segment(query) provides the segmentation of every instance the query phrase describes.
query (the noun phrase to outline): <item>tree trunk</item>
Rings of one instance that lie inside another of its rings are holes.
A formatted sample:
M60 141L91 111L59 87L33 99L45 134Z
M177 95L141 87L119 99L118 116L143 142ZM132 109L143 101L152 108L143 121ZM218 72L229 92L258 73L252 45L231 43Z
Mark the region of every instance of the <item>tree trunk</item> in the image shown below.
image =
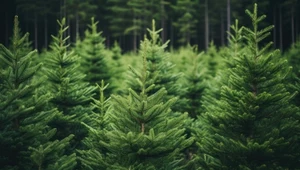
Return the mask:
M273 26L274 24L273 33L273 47L276 48L277 41L276 37L276 33L277 29L275 28L277 28L276 23L276 4L273 8Z
M46 50L48 46L48 24L47 15L45 15L44 22L44 41L45 41L44 43Z
M29 22L28 12L25 12L25 17L26 23L25 28L25 32L30 32L29 28L29 24L28 20Z
M165 34L166 31L165 26L165 18L164 14L165 16L164 2L163 1L165 0L161 0L161 27L163 30L161 32L162 43L164 43L166 41Z
M67 43L70 44L71 42L71 28L74 28L72 27L71 26L71 22L69 17L68 16L67 21L66 27L67 25L69 27L67 31L67 35L65 36L70 36L68 39Z
M75 32L76 36L75 42L79 37L79 16L77 11L76 14L76 32L75 30L76 34Z
M173 48L174 44L174 28L172 22L173 24L173 20L171 17L170 24L170 38L171 48Z
M223 12L221 12L221 17L220 15L221 19L221 31L220 29L221 33L220 31L221 35L220 33L221 39L221 45L224 46L225 45L225 41L224 36L225 38L224 29L224 25Z
M296 23L295 24L295 28L296 36L295 34L296 38L296 41L300 41L300 39L298 39L299 37L299 22L298 15L296 15L295 18Z
M34 36L35 34L34 39L35 39L34 43L35 49L38 49L38 22L37 24L38 20L37 17L37 13L33 14L35 15L34 18Z
M227 0L227 41L229 41L230 35L229 36L230 31L231 21L231 5L230 0Z
M283 48L283 41L282 37L283 39L282 34L283 30L282 29L282 7L279 7L279 31L280 41L279 39L280 43L280 49L282 52Z
M137 50L137 30L134 28L133 34L133 51L136 52ZM135 14L134 13L133 22L134 27L136 26L135 18Z
M294 24L295 26L294 21L294 7L292 7L291 16L291 34L292 38L291 36L292 40L292 44L296 43L295 42L295 33Z
M5 45L8 46L9 42L9 16L8 12L5 12L5 38L4 36L5 40Z
M207 0L205 0L205 50L207 50L209 45L209 23L208 8L208 4Z

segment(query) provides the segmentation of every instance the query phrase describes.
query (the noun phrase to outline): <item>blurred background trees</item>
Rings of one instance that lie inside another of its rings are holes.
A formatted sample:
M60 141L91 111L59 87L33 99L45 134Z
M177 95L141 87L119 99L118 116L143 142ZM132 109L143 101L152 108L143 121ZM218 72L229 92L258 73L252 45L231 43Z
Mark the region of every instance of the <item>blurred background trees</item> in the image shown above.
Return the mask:
M9 35L11 35L12 22L14 15L20 16L20 25L23 31L31 33L30 38L35 49L40 49L47 48L49 41L51 41L50 35L54 33L57 28L56 24L56 20L65 17L67 24L71 27L65 34L70 35L69 42L75 42L78 37L83 37L86 26L92 16L99 22L98 29L103 31L106 46L111 47L116 40L124 51L137 51L140 41L146 33L146 28L150 27L151 20L155 18L159 28L163 28L161 35L162 41L171 40L170 48L176 48L180 46L189 44L194 45L198 45L199 49L207 49L212 40L217 47L228 44L227 40L229 28L234 19L238 19L242 25L249 26L251 23L245 17L244 9L249 9L256 1L260 7L260 14L266 14L267 18L262 25L275 25L275 28L267 41L274 41L274 47L283 50L287 49L291 44L295 42L300 32L299 23L299 18L300 14L297 10L300 6L299 0L258 0L245 0L241 1L235 0L138 0L129 0L125 1L119 0L89 0L85 1L71 0L54 0L50 1L42 0L39 1L27 0L2 1L1 10L3 14L0 19L4 26L1 28L3 35L0 36L0 42L6 45L9 43Z

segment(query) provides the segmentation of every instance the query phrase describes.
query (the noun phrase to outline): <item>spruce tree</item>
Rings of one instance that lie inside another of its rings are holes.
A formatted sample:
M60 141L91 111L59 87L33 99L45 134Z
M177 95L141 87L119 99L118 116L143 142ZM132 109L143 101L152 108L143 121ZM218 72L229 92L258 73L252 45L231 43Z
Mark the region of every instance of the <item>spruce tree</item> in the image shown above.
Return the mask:
M185 122L187 119L187 114L176 114L172 113L171 107L178 99L174 97L166 100L167 90L163 87L157 89L155 84L150 84L152 78L151 73L148 68L149 64L147 57L151 51L155 51L154 47L146 37L141 44L141 50L140 54L143 58L143 66L140 71L131 67L131 68L134 84L139 84L139 90L129 89L127 95L111 95L111 105L106 115L109 122L108 126L103 132L109 141L99 141L98 146L107 148L107 153L101 155L100 151L97 153L91 149L94 158L90 158L86 163L90 162L89 166L93 166L97 165L98 169L105 167L109 169L183 169L185 155L181 152L193 143L193 138L188 138L185 134ZM151 91L156 88L156 91Z
M112 77L111 76L110 86L114 87L113 88L113 93L121 94L122 84L119 83L121 82L124 82L125 78L124 78L123 74L126 73L127 67L125 68L123 63L122 62L122 50L119 45L117 41L115 41L113 46L110 50L111 54L110 66L111 68L110 70Z
M186 93L185 92L185 97L188 101L185 107L185 110L190 114L188 115L192 118L197 118L200 114L204 112L202 106L202 99L205 89L206 91L207 85L208 76L207 70L204 66L203 60L201 60L204 54L203 52L198 54L197 53L194 49L190 57L191 58L189 64L190 64L186 71L184 76L185 80L184 85L186 87L188 87Z
M229 45L223 48L216 54L215 47L208 49L209 53L214 54L212 59L206 56L205 60L206 66L208 63L207 69L210 70L209 73L208 81L206 81L206 87L203 93L202 101L202 111L205 112L209 109L206 107L214 107L216 99L220 99L220 93L222 84L227 84L229 75L232 74L225 69L232 68L237 64L236 61L237 59L245 54L247 49L243 47L245 46L242 40L242 33L243 27L240 27L238 20L235 20L235 24L231 25L232 33L228 33L229 35ZM223 64L217 64L221 62ZM213 62L209 60L214 60ZM208 64L213 63L215 64Z
M289 63L290 66L292 66L292 71L290 75L289 76L289 80L291 83L290 88L289 86L290 91L296 91L300 92L300 67L299 63L300 53L300 39L295 43L283 54L287 59ZM300 102L299 97L300 99L300 95L298 92L293 100L293 102L298 106L300 106Z
M84 150L78 150L79 156L81 163L83 169L104 169L105 167L102 162L103 160L103 155L107 153L107 149L98 142L103 141L109 141L106 137L104 130L108 128L107 127L109 122L106 115L110 106L110 97L106 99L104 92L110 84L105 84L103 80L102 80L100 85L97 84L99 91L99 95L97 98L93 98L93 102L92 104L95 108L91 116L92 121L88 124L83 123L89 130L88 136L83 140L84 145L86 146Z
M243 36L246 43L247 53L236 58L234 58L235 66L227 70L228 82L223 84L220 94L220 99L216 101L214 105L199 119L203 129L202 133L198 133L199 151L201 156L204 161L203 166L207 169L297 169L299 164L299 130L300 126L299 121L299 109L290 102L294 95L287 91L287 84L289 83L286 79L289 69L286 59L276 56L277 49L269 52L268 50L272 43L261 45L262 41L270 35L270 31L274 26L266 27L262 29L258 29L258 25L266 16L257 16L257 6L255 3L253 12L246 10L251 19L253 28L243 27Z
M63 156L61 153L69 143L72 136L67 137L60 141L52 141L52 138L57 130L46 125L59 113L56 109L48 109L44 107L48 102L50 97L49 94L43 94L37 93L41 87L42 81L34 81L39 79L34 78L41 67L41 63L37 65L32 63L33 60L37 51L35 50L28 52L27 44L29 34L22 35L19 26L18 16L15 15L13 35L11 41L10 50L1 44L0 45L0 50L1 52L0 61L6 64L6 66L0 68L0 108L1 112L0 121L0 165L1 169L50 169L55 166L58 169L66 165L70 167L76 162L71 159L72 155L67 155ZM47 153L41 150L38 161L35 156L37 153L34 148L46 146L54 145L59 142L60 146L58 151L52 146ZM65 156L68 160L60 159Z
M180 112L184 112L183 108L187 101L184 96L186 89L178 80L182 77L182 73L176 73L174 67L176 66L170 60L169 55L171 55L167 52L165 50L169 42L168 40L165 44L161 44L159 34L163 29L156 30L155 26L155 22L153 19L152 24L152 30L148 29L151 39L145 39L144 43L148 45L141 46L140 53L146 53L141 55L145 55L147 63L147 70L149 73L149 77L147 80L147 85L155 84L155 86L148 94L152 94L156 92L162 88L166 88L168 93L165 97L166 101L172 98L176 97L180 98L176 102L172 107L173 111ZM136 91L140 91L140 86L136 81L131 78L135 76L130 76L127 81L129 86ZM133 73L130 71L129 75ZM149 45L152 48L148 48ZM148 49L142 49L146 47Z
M90 104L92 100L93 93L96 87L92 86L88 83L83 81L85 77L85 75L79 71L79 57L69 48L70 44L66 44L69 37L64 37L64 33L69 28L65 24L65 17L60 21L58 21L59 27L58 36L52 36L53 40L52 44L50 46L51 50L49 51L46 59L44 72L47 76L46 90L51 93L52 97L49 103L49 108L56 108L63 113L58 116L56 116L54 120L50 122L50 126L57 128L57 134L55 135L56 139L62 139L73 133L74 137L66 153L74 153L76 149L82 148L81 140L87 136L87 129L80 122L89 122L90 118L89 116L92 112L92 108Z
M98 24L98 20L97 22L92 16L91 20L91 24L88 25L89 29L86 30L84 39L80 42L81 41L77 41L76 46L76 53L81 57L80 61L81 65L80 68L85 75L84 80L92 85L100 84L103 79L106 83L111 83L111 72L108 63L109 58L107 57L108 53L106 49L105 48L104 42L105 40L102 36L102 32L98 32L97 28ZM111 86L105 91L107 96L109 94L113 91L112 86Z

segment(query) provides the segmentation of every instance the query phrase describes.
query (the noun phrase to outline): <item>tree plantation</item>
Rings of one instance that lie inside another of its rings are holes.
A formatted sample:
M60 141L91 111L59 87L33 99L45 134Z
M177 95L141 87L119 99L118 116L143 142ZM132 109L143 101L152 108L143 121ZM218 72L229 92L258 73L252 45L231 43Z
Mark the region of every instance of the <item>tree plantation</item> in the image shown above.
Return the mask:
M0 45L0 170L148 170L289 170L300 169L300 64L300 41L295 41L285 52L275 48L270 40L271 33L276 27L264 23L268 17L260 12L260 6L255 3L245 11L243 19L251 24L243 25L238 18L230 26L228 33L228 45L217 47L212 40L205 51L188 43L194 34L193 30L181 33L183 38L177 40L185 44L179 48L168 48L172 42L162 35L164 27L159 27L155 19L144 25L150 25L139 41L137 52L123 52L117 40L110 48L105 45L106 40L98 26L100 22L93 17L89 17L89 23L83 37L77 37L73 44L68 33L70 29L68 21L64 16L56 21L57 32L52 37L48 47L40 51L33 49L28 33L21 30L19 22L21 16L15 15L9 45ZM183 19L178 20L173 26L178 27L186 20L190 20L190 16L186 14ZM182 1L182 6L193 5L193 1ZM112 29L131 29L114 26ZM114 1L122 6L123 1ZM191 20L190 29L195 21ZM137 2L133 1L131 5L135 6ZM137 21L141 25L145 20Z

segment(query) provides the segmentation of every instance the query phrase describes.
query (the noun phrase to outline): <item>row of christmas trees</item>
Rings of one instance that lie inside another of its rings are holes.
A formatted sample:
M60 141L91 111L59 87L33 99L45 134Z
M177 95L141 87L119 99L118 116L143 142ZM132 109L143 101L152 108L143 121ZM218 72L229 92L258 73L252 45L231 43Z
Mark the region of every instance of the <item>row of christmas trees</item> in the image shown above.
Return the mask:
M39 53L31 49L28 34L22 35L18 25L18 16L15 17L13 36L9 47L0 46L0 169L10 170L17 169L61 170L76 169L197 169L297 169L300 162L300 149L299 145L300 119L298 98L300 66L294 60L299 53L299 42L290 50L287 57L270 48L273 43L261 44L270 34L271 26L260 29L259 24L266 16L257 16L257 7L255 3L253 11L245 10L252 22L252 28L240 27L237 22L231 27L234 33L230 35L230 45L219 51L212 46L207 52L198 53L197 49L191 47L172 53L166 52L168 42L161 44L159 34L161 30L156 30L154 20L152 29L148 29L150 38L145 37L140 46L140 50L137 56L122 56L120 49L117 45L112 49L105 49L101 35L97 30L97 24L92 17L91 23L85 33L85 38L74 45L68 44L69 37L64 36L68 28L65 24L65 20L58 21L59 27L58 34L52 37L50 50Z

